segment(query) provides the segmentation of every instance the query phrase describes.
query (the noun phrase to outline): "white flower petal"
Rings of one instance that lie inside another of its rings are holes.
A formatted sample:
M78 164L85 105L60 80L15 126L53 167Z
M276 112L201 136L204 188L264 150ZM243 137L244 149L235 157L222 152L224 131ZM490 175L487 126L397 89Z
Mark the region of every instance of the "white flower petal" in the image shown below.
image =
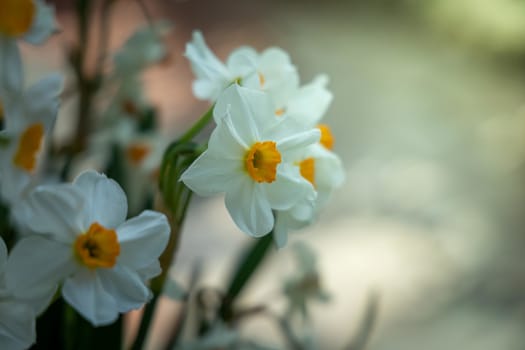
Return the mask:
M208 152L216 158L220 158L239 161L241 162L249 145L243 144L242 139L238 136L234 126L231 121L231 119L227 116L220 120L217 126L213 131L208 142Z
M0 348L7 350L17 350L27 348L36 341L35 316L31 308L24 304L11 300L8 300L0 302Z
M203 99L215 100L224 88L231 83L233 79L225 65L216 57L206 44L200 31L194 31L191 42L187 43L186 48L185 55L188 59L199 83L193 87L197 97Z
M307 146L311 145L319 141L320 137L320 131L317 129L311 129L306 131L296 133L284 138L279 140L277 145L278 149L282 152L294 152L299 151Z
M11 252L7 263L6 274L6 281L8 289L13 291L13 294L25 299L34 299L47 298L47 295L52 288L64 278L71 274L77 267L73 255L73 250L71 246L36 236L32 236L21 240L17 243Z
M238 182L236 188L231 190L226 194L225 201L226 206L233 220L242 231L254 237L260 237L270 232L274 223L274 219L270 205L261 191L261 187L257 186L250 179L244 179Z
M39 121L44 123L46 130L50 129L57 115L59 103L59 96L62 90L63 76L57 73L55 74L51 74L40 80L28 89L26 93L24 94L25 118L29 118L31 122L35 122Z
M143 211L140 215L129 220L124 223L117 228L117 234L121 248L121 252L118 258L118 263L136 269L151 265L152 261L156 261L166 247L170 236L170 228L166 216L160 213L152 211Z
M117 182L95 171L86 171L78 176L72 184L81 190L85 198L85 204L82 216L84 228L86 231L92 223L97 222L107 228L115 228L126 220L127 212L127 200L124 192Z
M160 60L166 55L166 48L161 38L171 30L172 25L165 21L161 21L144 26L135 31L126 41L122 48L115 54L114 61L115 70L118 75L125 79L127 75L136 75L147 66Z
M286 104L286 111L289 116L295 119L304 125L310 127L315 127L327 110L333 98L333 95L326 87L328 80L327 76L321 75L317 77L310 83L300 88Z
M158 260L154 260L150 265L146 266L136 269L136 272L140 277L143 281L147 281L159 275L162 271L160 264Z
M84 204L84 199L79 190L70 184L58 184L56 185L42 185L33 190L27 198L25 209L31 215L32 219L27 222L28 227L35 232L48 235L55 240L66 243L72 242L77 234L83 233L83 229L80 214Z
M239 179L243 177L242 170L243 163L238 160L231 160L220 158L216 158L209 155L208 151L206 151L194 161L190 167L182 174L180 180L184 182L191 190L201 196L207 196L228 191L235 186Z
M16 93L22 91L24 82L21 58L16 42L16 40L9 38L0 34L0 90L5 90L10 93ZM4 93L2 93L2 100L6 100Z
M113 269L100 269L97 273L104 290L110 293L117 303L118 312L127 312L131 310L139 308L145 303L151 299L152 293L137 273L117 264Z
M276 213L275 224L273 232L273 238L276 245L279 249L284 247L288 241L288 234L287 213L280 211Z
M236 77L241 78L245 77L250 74L255 73L257 69L257 65L258 55L256 51L251 47L243 46L233 51L228 58L226 64L231 73Z
M36 16L33 22L32 26L29 31L24 37L25 40L30 43L36 45L41 44L56 30L55 21L55 12L53 6L45 4L42 0L36 0Z
M254 142L260 140L258 128L259 123L256 121L263 119L259 117L260 113L264 113L273 108L269 107L265 108L261 111L257 109L263 100L269 103L268 96L259 91L243 88L236 84L227 88L219 97L217 101L213 113L217 125L225 115L229 115L235 129L243 144L250 146ZM271 115L274 115L272 110ZM265 121L270 123L270 120Z
M281 164L278 168L277 176L275 181L271 183L265 183L257 185L263 188L271 208L277 210L286 210L292 207L293 205L306 198L315 198L315 192L312 185L300 175L298 167L290 164Z
M260 55L257 69L258 75L253 77L251 82L246 81L248 87L257 88L257 83L259 83L259 88L269 93L276 106L282 107L297 90L299 85L299 76L296 68L291 62L289 55L282 49L273 47L265 50ZM264 84L261 86L258 74L260 74L264 77Z
M62 293L65 300L72 306L85 318L95 326L101 326L113 323L118 317L118 308L115 298L105 290L96 272L88 269L80 269L75 275L67 279L62 288Z

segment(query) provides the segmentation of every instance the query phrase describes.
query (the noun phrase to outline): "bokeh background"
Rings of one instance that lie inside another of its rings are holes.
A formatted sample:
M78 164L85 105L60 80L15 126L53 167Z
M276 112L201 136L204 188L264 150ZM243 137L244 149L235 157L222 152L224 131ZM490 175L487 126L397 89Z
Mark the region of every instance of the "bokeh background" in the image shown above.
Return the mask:
M148 94L158 107L164 128L179 135L209 107L191 95L192 74L182 52L194 29L202 30L209 45L222 59L239 45L251 45L259 50L276 45L289 52L305 83L320 73L327 73L335 99L325 118L336 136L335 149L345 164L347 180L314 226L291 235L291 241L307 241L317 253L323 286L332 296L330 303L313 303L313 330L322 349L339 349L358 331L370 294L378 295L377 311L366 350L436 350L440 349L525 350L525 276L524 272L525 220L525 2L512 0L331 1L249 0L144 1L154 18L172 20L176 26L168 38L170 57L143 75ZM221 288L228 270L249 239L235 228L224 207L222 197L194 200L184 231L172 274L183 281L196 260L203 262L203 275L198 285ZM24 47L24 59L28 65L30 82L56 68L69 75L65 53L74 39L75 22L69 1L55 1L62 31L47 44L43 55L39 48ZM246 305L266 303L279 312L285 303L279 292L294 267L289 247L273 253L243 298ZM147 22L135 0L119 0L113 13L109 41L112 48L118 48L137 26ZM274 345L283 344L273 322L257 316L242 326L243 333ZM55 135L58 140L68 136L73 98L63 103ZM100 30L97 23L92 23L92 31ZM153 349L159 339L149 340Z

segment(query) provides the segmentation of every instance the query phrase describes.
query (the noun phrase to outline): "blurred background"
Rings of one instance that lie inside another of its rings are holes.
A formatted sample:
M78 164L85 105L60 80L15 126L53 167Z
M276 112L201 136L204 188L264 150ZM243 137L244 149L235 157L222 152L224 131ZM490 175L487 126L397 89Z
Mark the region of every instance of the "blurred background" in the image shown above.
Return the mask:
M436 349L525 350L525 276L524 272L525 222L525 1L507 0L363 0L348 1L220 0L152 1L144 1L154 18L174 21L175 28L167 39L170 50L169 59L145 73L144 80L149 95L158 107L164 127L179 135L209 107L191 94L192 73L182 52L194 29L201 29L211 49L223 60L236 47L247 44L259 50L276 45L289 52L305 84L320 73L327 73L335 99L325 118L335 134L335 150L343 160L348 178L314 226L291 235L291 241L306 241L317 253L323 288L332 295L329 303L313 303L313 331L322 349L341 349L359 330L371 292L379 298L366 350L432 350ZM172 275L184 280L195 261L204 261L203 286L223 287L225 274L249 239L235 228L225 209L222 198L195 199L183 232ZM65 66L65 53L75 36L71 34L75 27L70 1L55 1L62 31L47 44L44 56L39 48L24 47L24 59L29 66L28 80L32 81L55 68L71 74ZM293 266L289 247L273 253L243 298L247 304L267 303L276 310L283 309L284 301L279 293ZM145 18L135 0L119 0L111 17L110 46L117 49ZM277 346L283 343L273 324L263 318L254 318L242 326L243 333ZM68 134L68 117L75 99L64 101L55 136L59 140Z

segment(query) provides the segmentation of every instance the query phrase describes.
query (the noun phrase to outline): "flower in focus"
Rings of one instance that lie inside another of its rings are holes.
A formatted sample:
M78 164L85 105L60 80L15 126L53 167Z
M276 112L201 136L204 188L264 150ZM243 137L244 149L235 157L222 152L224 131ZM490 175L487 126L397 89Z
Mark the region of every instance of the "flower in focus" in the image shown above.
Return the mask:
M229 85L236 82L243 86L265 91L270 94L276 105L282 105L297 88L299 83L299 78L296 68L291 62L289 55L280 48L268 48L260 54L250 47L242 47L232 52L228 58L225 64L219 60L206 44L202 35L199 31L195 31L191 42L186 45L185 55L189 60L196 79L193 85L193 90L196 97L200 99L215 101L223 90Z
M319 75L311 82L302 86L292 93L283 105L278 105L277 108L281 108L280 112L290 117L295 119L299 122L310 127L315 127L320 121L325 114L333 99L333 94L327 89L328 79L327 75Z
M21 240L13 249L8 264L7 284L16 293L42 285L62 283L63 298L95 326L110 324L118 317L118 313L138 308L151 298L151 292L144 282L160 273L158 258L167 244L170 230L165 215L151 211L145 211L138 216L126 221L127 205L125 194L117 183L94 171L89 171L82 174L71 184L39 186L31 193L27 200L32 211L31 229L38 234Z
M44 138L49 135L57 114L59 105L58 96L61 90L62 77L56 73L41 80L24 92L17 94L11 94L0 90L0 98L3 102L4 115L4 130L0 131L0 138L5 141L0 144L0 198L12 205L19 203L21 195L28 190L38 167L38 160L42 150Z
M42 43L52 34L55 29L54 16L54 9L40 0L0 0L0 88L13 92L22 90L23 80L20 55L17 45L17 40L22 39L29 43L37 45Z
M305 129L289 118L279 118L274 115L272 103L268 95L260 91L231 85L219 98L214 109L214 115L217 125L210 138L207 150L182 174L181 179L190 189L200 195L208 195L225 192L225 204L234 221L242 231L258 238L270 232L274 225L273 210L287 210L303 199L315 200L315 192L313 186L299 174L299 168L291 162L293 155L309 145L318 141L320 133L315 129Z
M283 247L286 243L289 229L297 230L311 224L319 212L326 203L335 189L341 186L344 181L345 175L341 160L336 154L327 149L322 144L318 143L308 147L297 159L296 164L299 167L301 175L313 185L317 193L317 197L315 201L301 201L288 210L280 211L276 212L276 220L274 232L274 239L278 248Z

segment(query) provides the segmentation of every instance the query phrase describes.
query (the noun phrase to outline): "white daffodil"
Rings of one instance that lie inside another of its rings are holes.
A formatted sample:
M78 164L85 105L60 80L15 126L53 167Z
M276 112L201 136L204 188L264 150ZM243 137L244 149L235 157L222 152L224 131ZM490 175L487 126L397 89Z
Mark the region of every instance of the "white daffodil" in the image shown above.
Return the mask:
M7 288L5 279L8 256L7 249L2 239L0 237L0 339L0 349L26 349L36 340L35 327L35 319L48 305L56 290L53 286L39 286L35 289L23 291L22 293L15 293Z
M328 79L327 75L319 75L311 82L298 88L283 105L275 106L278 108L275 114L285 114L288 116L309 127L315 127L320 121L326 112L333 99L333 94L327 89Z
M71 184L39 186L32 191L27 200L32 211L31 227L37 234L21 240L13 249L8 264L7 284L16 293L42 285L62 283L62 297L95 326L112 323L118 317L118 313L138 308L150 299L151 293L144 282L160 273L158 258L166 246L169 238L169 226L165 215L151 211L145 211L138 216L126 221L127 205L125 194L117 183L94 171L89 171L82 174Z
M54 16L54 9L40 0L0 0L0 88L6 89L12 92L21 91L23 84L23 76L20 55L17 45L17 40L22 39L29 43L37 45L42 43L52 34L55 29Z
M196 97L200 99L215 101L223 90L229 85L236 82L244 86L254 88L268 92L274 101L275 105L280 106L289 98L298 87L299 83L299 77L295 66L291 63L289 55L280 48L269 48L260 54L250 47L242 47L232 52L228 58L225 64L219 60L206 44L202 35L199 31L195 31L191 42L186 45L185 55L189 60L196 79L193 85L193 90Z
M159 22L152 25L148 25L139 29L127 40L119 51L114 55L114 75L123 78L130 75L135 75L141 73L143 69L147 68L148 66L161 60L166 56L167 52L162 38L172 29L172 25L166 22Z
M279 249L287 244L288 232L291 229L296 230L308 226L314 220L321 209L326 203L335 189L341 186L344 181L345 175L341 160L336 154L325 148L321 143L317 143L306 148L302 154L297 159L295 164L299 167L301 175L313 185L317 192L317 197L315 201L310 201L304 200L298 203L288 210L281 211L277 211L274 232L274 240Z
M219 97L213 112L217 125L210 138L207 150L181 175L181 180L191 189L199 195L209 195L225 191L225 204L231 216L240 229L250 235L258 237L269 233L274 224L273 210L286 210L305 198L315 198L315 192L312 185L300 175L299 168L289 161L292 155L318 140L320 134L318 130L299 127L292 119L275 117L270 97L263 92L232 85Z
M50 132L57 114L59 102L58 97L61 90L62 77L56 73L41 80L24 92L17 94L12 94L5 91L0 91L0 98L3 102L4 115L4 130L0 131L0 137L3 141L0 145L0 197L10 205L14 205L20 201L20 196L26 191L33 180L38 164L38 159L41 152L44 139Z
M5 278L5 269L8 256L7 249L2 239L0 239L0 330L0 348L11 350L28 348L36 340L35 321L35 312L29 305L18 300L6 289L4 278Z

